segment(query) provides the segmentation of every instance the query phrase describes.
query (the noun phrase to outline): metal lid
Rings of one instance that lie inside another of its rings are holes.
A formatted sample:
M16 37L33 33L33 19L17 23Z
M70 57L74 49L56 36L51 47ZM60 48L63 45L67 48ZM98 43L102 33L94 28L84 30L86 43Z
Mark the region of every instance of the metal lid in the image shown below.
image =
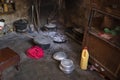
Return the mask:
M65 52L56 52L53 56L53 58L60 61L67 58L67 56Z
M50 28L55 28L56 26L56 24L50 23L48 24L46 24L45 27Z
M43 36L38 36L34 38L34 42L38 44L50 44L50 41L47 37Z

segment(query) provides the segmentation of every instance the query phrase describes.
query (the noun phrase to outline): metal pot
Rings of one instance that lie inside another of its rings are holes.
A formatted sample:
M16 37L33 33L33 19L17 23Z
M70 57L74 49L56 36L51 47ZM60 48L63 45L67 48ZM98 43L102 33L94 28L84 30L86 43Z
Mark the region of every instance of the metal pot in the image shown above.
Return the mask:
M64 35L58 34L53 37L53 41L57 43L62 43L66 42L66 39Z
M57 24L49 23L45 25L44 25L46 29L52 31L56 31L57 28L56 25Z
M64 73L69 74L75 69L75 67L72 60L68 59L63 59L65 60L62 60L59 66L59 67Z
M28 21L25 19L22 19L15 21L13 24L17 32L26 32L27 31Z
M46 48L47 50L50 46L50 39L49 41L48 37L43 36L39 36L37 37L36 37L33 39L34 43L38 45L45 50Z

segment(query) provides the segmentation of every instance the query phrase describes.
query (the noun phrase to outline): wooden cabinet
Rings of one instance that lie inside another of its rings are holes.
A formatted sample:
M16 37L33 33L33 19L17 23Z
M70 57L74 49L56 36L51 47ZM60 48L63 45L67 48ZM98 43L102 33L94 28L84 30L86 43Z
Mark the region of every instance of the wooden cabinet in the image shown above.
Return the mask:
M106 4L107 5L100 4L98 5L92 4L90 14L88 25L86 28L84 37L83 42L83 46L87 46L89 51L90 57L89 62L96 67L99 71L101 73L112 80L120 80L120 48L120 11L118 3L115 4L115 5L111 3L110 5ZM93 0L95 3L95 1L98 2L99 0ZM102 4L102 1L104 1L104 0L100 0ZM116 0L112 0L114 1Z
M101 73L107 77L108 77L112 80L115 80L119 77L120 73L120 61L119 63L120 55L120 49L116 48L105 41L99 37L94 33L90 32L86 35L88 35L87 39L86 43L87 41L87 45L90 55L90 61L89 59L90 63L92 63L100 72Z

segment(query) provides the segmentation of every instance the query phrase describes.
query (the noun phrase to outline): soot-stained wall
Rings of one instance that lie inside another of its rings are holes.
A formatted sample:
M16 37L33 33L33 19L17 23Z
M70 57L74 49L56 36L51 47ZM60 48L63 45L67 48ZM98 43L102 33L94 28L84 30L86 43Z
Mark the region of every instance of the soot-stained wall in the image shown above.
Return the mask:
M28 19L28 11L30 7L29 3L30 5L30 0L13 0L15 1L15 5L16 11L12 13L8 14L4 14L0 15L0 19L4 19L6 23L6 24L10 24L16 20L21 19Z

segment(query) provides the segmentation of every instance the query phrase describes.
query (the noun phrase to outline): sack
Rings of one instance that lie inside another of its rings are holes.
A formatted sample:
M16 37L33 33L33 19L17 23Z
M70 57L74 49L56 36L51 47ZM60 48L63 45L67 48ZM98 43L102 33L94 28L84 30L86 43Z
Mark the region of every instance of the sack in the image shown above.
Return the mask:
M43 57L44 56L44 52L43 49L37 46L34 46L30 48L27 50L27 56L31 58L38 59Z

